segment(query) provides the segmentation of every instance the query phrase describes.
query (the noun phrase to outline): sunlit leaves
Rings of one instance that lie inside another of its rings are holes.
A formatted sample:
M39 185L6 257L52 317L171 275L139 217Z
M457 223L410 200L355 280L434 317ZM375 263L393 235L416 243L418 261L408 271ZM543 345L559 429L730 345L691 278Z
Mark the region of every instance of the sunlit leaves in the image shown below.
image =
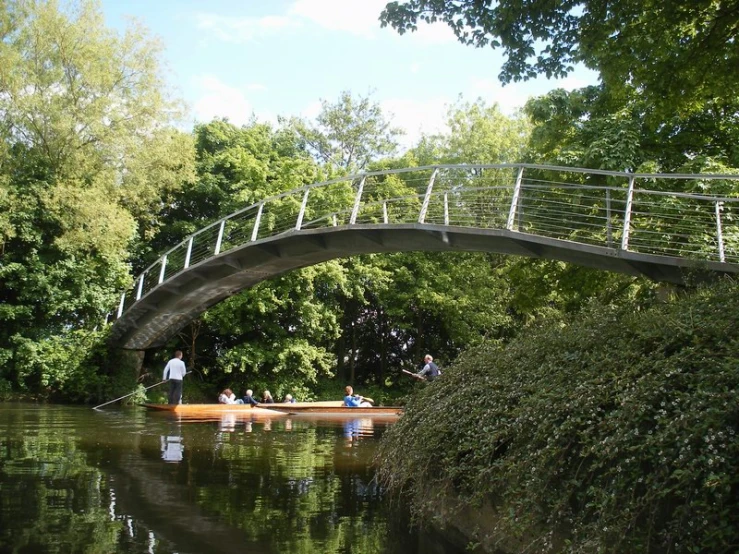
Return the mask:
M578 62L598 71L605 86L615 91L634 87L654 105L660 113L685 115L700 109L705 101L730 96L737 85L739 23L736 1L695 0L689 4L634 0L615 2L600 0L527 3L429 0L407 0L388 3L380 18L383 25L390 25L402 34L417 29L419 21L447 23L461 43L479 47L501 48L506 58L499 77L503 83L528 79L545 74L547 78L567 76Z
M397 146L397 137L403 133L400 129L393 127L378 103L372 101L370 96L355 96L345 90L334 104L322 99L322 108L314 123L297 118L293 118L285 122L309 151L320 163L354 172L365 168L370 161L393 154Z

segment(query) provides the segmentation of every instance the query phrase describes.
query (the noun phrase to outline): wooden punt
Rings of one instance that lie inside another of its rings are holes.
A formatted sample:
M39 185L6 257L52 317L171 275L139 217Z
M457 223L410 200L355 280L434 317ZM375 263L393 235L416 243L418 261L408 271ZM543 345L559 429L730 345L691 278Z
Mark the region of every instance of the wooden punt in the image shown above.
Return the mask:
M249 405L239 404L180 404L176 405L160 404L150 404L148 403L143 406L150 410L162 412L167 412L189 417L194 416L202 416L222 414L235 414L247 416L276 416L285 415L284 413L259 407L253 407Z

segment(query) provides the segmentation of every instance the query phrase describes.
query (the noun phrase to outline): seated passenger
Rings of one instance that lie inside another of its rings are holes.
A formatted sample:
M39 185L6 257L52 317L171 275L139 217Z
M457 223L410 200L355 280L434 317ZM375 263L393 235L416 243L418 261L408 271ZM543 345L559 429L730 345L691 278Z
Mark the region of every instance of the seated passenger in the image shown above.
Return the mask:
M263 403L274 403L274 399L272 398L271 394L268 390L264 390L262 398L260 402Z
M218 398L219 403L224 404L235 404L240 403L236 399L234 393L228 388L223 390L220 394Z
M289 393L285 395L283 403L295 403L296 401L291 394L289 394Z
M243 402L250 405L254 406L258 406L258 402L253 396L253 390L249 389L245 391L247 392L243 398Z
M360 395L354 395L352 386L346 386L345 389L346 395L344 398L344 405L348 407L371 407L372 404L364 400L364 397Z

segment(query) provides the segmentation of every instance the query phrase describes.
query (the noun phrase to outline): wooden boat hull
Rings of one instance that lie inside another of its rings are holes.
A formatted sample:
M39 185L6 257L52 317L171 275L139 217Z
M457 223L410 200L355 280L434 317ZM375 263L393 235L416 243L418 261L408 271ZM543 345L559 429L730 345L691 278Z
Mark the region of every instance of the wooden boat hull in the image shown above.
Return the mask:
M177 405L157 404L143 404L148 410L171 413L187 419L217 416L223 414L227 414L245 418L264 418L292 416L302 416L316 418L348 419L355 418L396 418L402 414L402 407L345 407L342 401L322 401L317 402L282 403L262 404L257 407L241 404L181 404Z
M317 406L310 403L299 403L295 404L275 404L263 405L266 409L280 412L292 415L313 415L328 416L351 417L396 417L402 414L403 409L400 407L349 407L341 405L337 406Z
M249 405L239 404L180 404L176 405L158 404L147 404L143 406L150 410L162 412L167 412L185 416L200 416L229 413L240 414L247 416L273 416L285 415L284 413L259 407L253 407Z

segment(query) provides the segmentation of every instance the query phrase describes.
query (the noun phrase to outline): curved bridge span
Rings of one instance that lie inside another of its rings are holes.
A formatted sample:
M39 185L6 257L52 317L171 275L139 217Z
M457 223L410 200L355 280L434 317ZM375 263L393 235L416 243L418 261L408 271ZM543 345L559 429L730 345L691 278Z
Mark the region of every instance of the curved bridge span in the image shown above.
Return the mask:
M369 253L412 251L481 251L551 259L678 284L690 273L705 278L718 274L739 273L739 198L731 198L739 184L739 175L638 174L526 164L433 166L367 173L310 185L262 200L200 230L169 251L137 277L131 289L122 294L112 331L112 343L127 349L143 349L161 345L204 310L242 290L279 274L336 258ZM722 194L693 194L685 190L715 191Z

